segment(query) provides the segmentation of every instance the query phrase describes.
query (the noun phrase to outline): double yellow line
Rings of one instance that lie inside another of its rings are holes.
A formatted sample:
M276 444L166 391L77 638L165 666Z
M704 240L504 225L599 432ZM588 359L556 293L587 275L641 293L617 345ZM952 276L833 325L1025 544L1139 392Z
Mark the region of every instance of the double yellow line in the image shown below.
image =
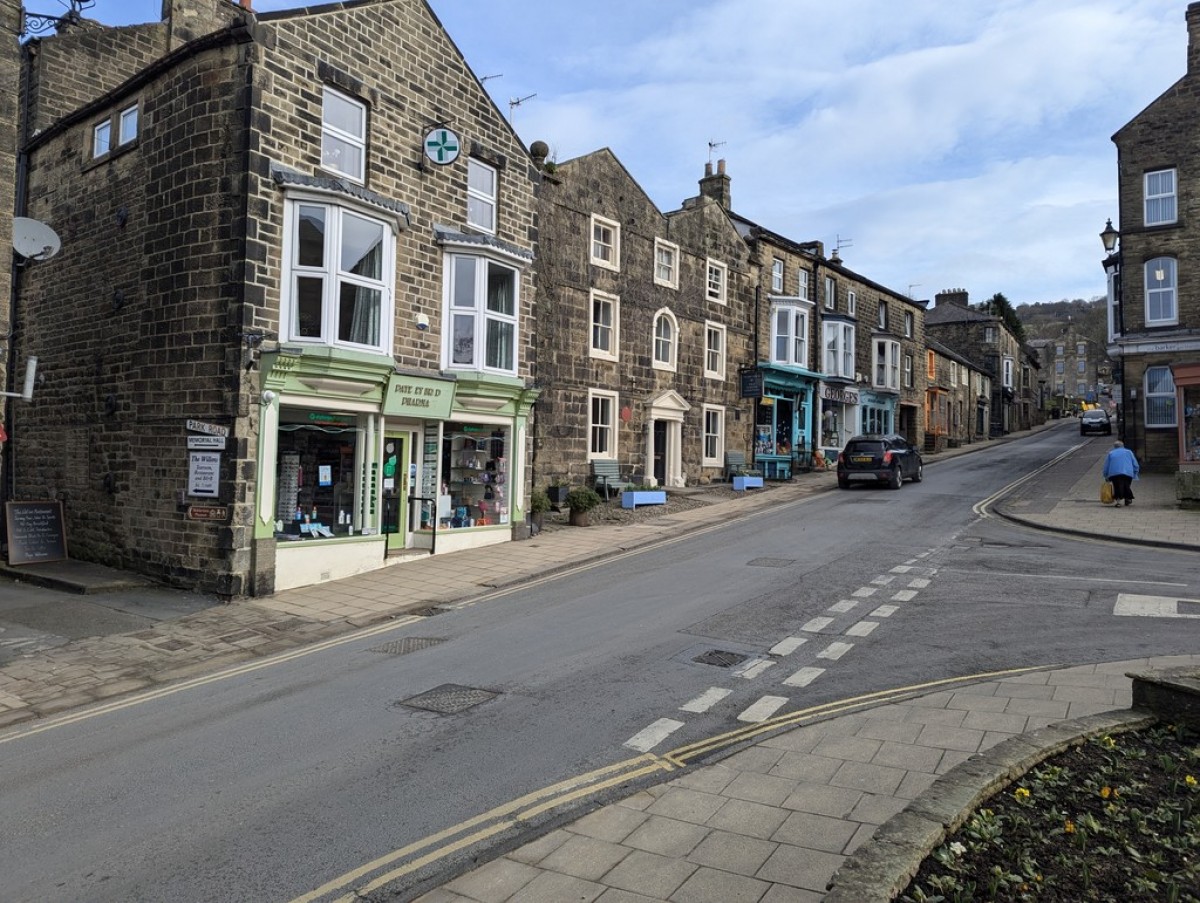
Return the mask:
M550 785L393 851L340 876L290 902L311 903L341 892L335 903L349 903L455 853L532 820L551 811L637 779L678 770L720 750L754 739L758 736L820 718L910 698L936 688L998 678L1042 669L1038 666L1003 670L940 680L865 694L792 712L752 725L683 746L663 755L646 754Z

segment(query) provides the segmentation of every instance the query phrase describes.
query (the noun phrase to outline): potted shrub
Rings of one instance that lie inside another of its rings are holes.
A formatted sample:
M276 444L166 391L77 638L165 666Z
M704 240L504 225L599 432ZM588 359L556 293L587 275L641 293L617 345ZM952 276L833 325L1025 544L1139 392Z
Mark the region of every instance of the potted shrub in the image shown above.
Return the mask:
M540 531L544 525L544 514L551 509L551 501L549 496L545 490L538 488L534 488L531 493L529 509L531 517L531 523Z
M590 486L573 487L568 493L566 499L566 505L570 509L569 522L575 526L588 526L589 521L588 513L601 503L601 498Z

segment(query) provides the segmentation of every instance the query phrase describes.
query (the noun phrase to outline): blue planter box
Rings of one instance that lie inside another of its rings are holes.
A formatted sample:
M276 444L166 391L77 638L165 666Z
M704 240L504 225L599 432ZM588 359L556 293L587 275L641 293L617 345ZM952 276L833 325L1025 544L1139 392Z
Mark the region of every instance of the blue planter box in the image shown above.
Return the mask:
M764 484L762 476L735 476L733 479L733 489L736 491L743 491L749 488L763 488Z
M625 490L621 496L623 508L632 509L639 505L666 504L666 490Z

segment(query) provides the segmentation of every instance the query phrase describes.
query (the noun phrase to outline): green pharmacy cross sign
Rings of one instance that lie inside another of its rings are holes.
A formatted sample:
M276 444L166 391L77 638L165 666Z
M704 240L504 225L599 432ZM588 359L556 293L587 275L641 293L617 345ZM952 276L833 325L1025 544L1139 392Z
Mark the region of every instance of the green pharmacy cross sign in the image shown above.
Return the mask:
M433 162L440 165L446 165L454 162L460 154L460 140L456 134L446 128L435 128L427 133L424 142L424 153Z

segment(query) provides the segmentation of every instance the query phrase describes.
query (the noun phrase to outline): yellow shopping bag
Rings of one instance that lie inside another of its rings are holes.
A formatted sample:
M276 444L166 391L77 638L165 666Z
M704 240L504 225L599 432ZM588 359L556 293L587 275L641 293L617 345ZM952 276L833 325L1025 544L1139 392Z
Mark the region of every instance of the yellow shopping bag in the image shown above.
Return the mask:
M1100 500L1102 504L1109 505L1114 502L1114 496L1112 483L1106 480L1102 482L1100 493Z

